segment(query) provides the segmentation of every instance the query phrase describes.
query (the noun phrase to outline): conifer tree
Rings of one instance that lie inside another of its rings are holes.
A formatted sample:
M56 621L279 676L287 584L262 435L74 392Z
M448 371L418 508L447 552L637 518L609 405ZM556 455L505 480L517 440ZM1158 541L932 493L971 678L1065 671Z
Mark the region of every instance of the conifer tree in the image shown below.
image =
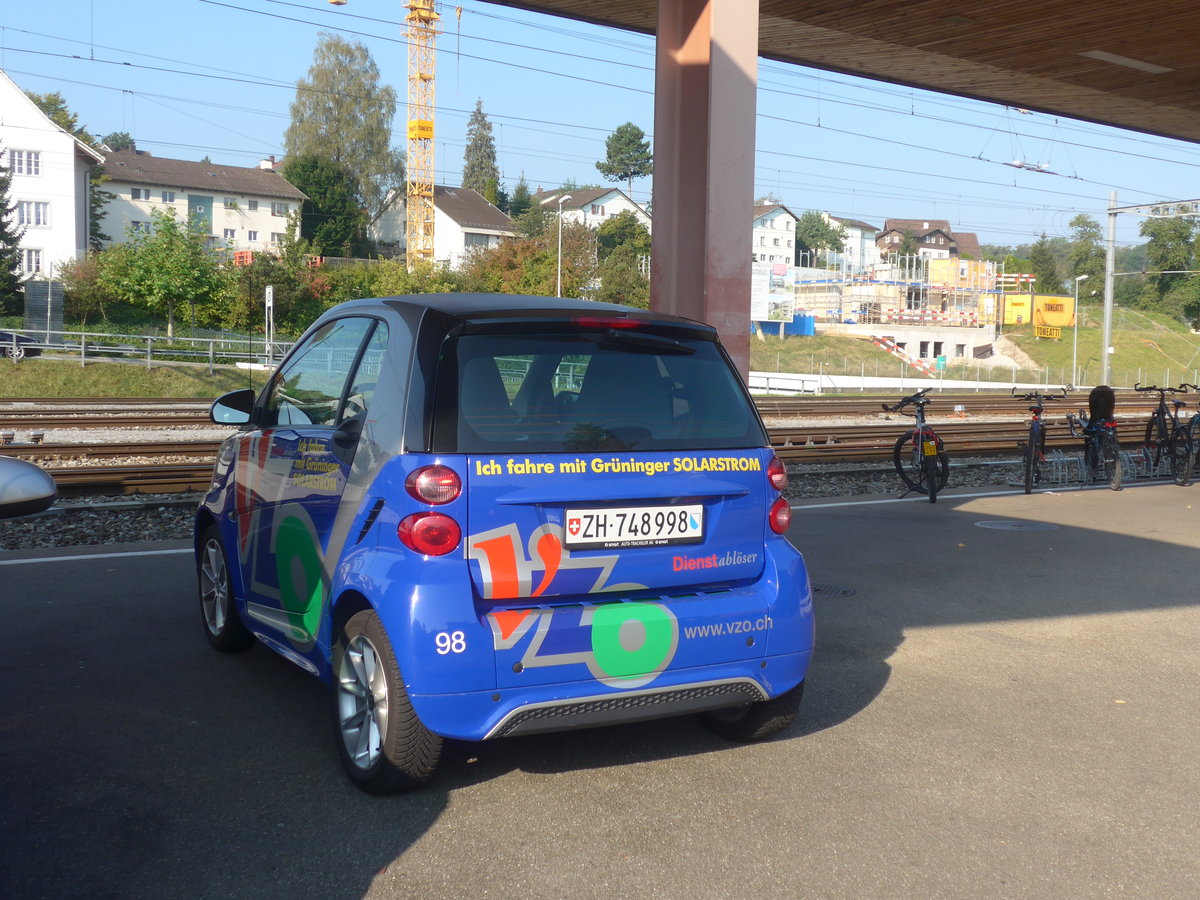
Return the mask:
M16 225L16 210L10 194L12 181L11 170L2 163L5 156L0 146L0 315L15 315L21 313L20 243L24 230Z
M499 182L499 172L496 160L496 151L491 125L482 109L482 101L478 100L469 121L466 134L467 140L464 156L462 187L474 190L487 198L490 183L496 186ZM494 186L492 190L493 198L496 192ZM489 198L494 204L495 199Z
M596 163L596 167L607 180L618 182L627 181L628 193L632 195L632 180L636 177L643 177L653 173L653 159L649 143L642 130L631 122L627 122L616 129L606 140L606 159Z

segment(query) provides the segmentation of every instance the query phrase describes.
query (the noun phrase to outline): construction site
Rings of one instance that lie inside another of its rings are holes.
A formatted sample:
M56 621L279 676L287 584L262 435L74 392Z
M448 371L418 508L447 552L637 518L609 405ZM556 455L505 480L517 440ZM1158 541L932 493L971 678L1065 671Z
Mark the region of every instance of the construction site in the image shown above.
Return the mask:
M922 373L932 374L938 365L953 361L1012 366L1012 361L998 353L997 341L1006 325L1030 325L1048 330L1046 336L1058 337L1058 330L1074 324L1074 300L1070 297L1032 294L1032 275L1004 273L1002 264L981 260L892 255L878 263L857 271L847 267L795 268L792 315L780 304L772 304L772 319L811 320L813 333L866 338ZM789 328L784 333L801 333Z

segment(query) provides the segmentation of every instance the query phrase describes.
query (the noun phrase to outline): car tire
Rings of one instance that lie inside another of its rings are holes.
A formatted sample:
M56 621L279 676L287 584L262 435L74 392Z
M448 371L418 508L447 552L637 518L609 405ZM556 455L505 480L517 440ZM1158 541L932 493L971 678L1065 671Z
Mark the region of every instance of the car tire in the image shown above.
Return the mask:
M220 652L239 652L250 648L256 639L241 621L233 594L226 554L216 525L210 524L203 534L201 552L197 567L200 608L206 634L211 644Z
M383 624L374 610L364 610L349 619L334 650L332 697L335 740L340 758L349 777L360 789L373 794L386 794L414 789L430 779L439 761L443 740L428 730L417 718L405 689L403 679Z
M3 347L4 355L9 359L15 362L18 362L25 358L26 354L25 348L19 344L15 345L10 344Z
M783 731L792 724L796 716L803 696L804 682L775 698L739 706L702 713L702 721L709 730L730 740L741 742L751 742L761 740Z

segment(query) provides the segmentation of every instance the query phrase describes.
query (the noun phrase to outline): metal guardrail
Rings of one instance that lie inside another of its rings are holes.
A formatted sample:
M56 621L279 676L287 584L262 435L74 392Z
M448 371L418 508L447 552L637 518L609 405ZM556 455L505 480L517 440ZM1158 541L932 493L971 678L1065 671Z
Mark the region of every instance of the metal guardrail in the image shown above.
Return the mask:
M176 360L206 362L211 366L233 362L249 362L274 366L286 354L292 345L289 341L267 341L263 339L244 337L204 337L152 335L138 335L69 331L20 331L2 329L32 340L32 343L13 341L14 345L24 348L26 356L32 350L77 356L84 366L89 357L107 358L124 357L144 360L148 367L154 364L156 353L160 362ZM0 342L0 350L7 348L10 342Z

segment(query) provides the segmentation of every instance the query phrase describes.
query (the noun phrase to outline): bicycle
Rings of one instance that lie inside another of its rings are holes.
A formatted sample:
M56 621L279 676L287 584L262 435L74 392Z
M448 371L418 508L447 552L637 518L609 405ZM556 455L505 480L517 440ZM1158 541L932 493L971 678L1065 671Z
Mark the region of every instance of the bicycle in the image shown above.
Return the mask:
M1015 394L1017 389L1013 388L1011 392L1012 396L1030 403L1029 409L1031 416L1029 435L1024 447L1024 490L1026 494L1031 494L1035 486L1040 485L1042 479L1046 436L1045 427L1041 419L1045 402L1067 399L1067 391L1064 387L1059 394L1043 394L1039 392L1031 392L1020 395Z
M1190 482L1191 473L1187 465L1188 449L1189 445L1187 425L1180 422L1179 409L1187 405L1184 401L1172 400L1172 408L1168 406L1165 398L1167 393L1187 393L1189 385L1181 385L1177 388L1135 385L1134 391L1145 393L1158 392L1159 402L1146 425L1143 443L1139 451L1147 466L1150 474L1155 475L1164 457L1168 460L1172 478L1177 484L1184 485Z
M1084 442L1084 464L1086 469L1085 478L1089 480L1095 480L1100 477L1107 481L1112 490L1117 491L1121 489L1122 477L1122 466L1119 443L1117 438L1115 418L1103 418L1096 422L1090 422L1081 408L1077 415L1068 414L1067 419L1070 431L1073 436L1082 437ZM1082 431L1075 430L1078 425L1082 425Z
M1197 460L1197 456L1200 451L1200 410L1192 416L1187 425L1180 425L1182 449L1177 445L1172 451L1172 458L1176 460L1182 459L1182 467L1175 470L1175 483L1181 486L1189 485L1193 477ZM1179 386L1192 391L1200 391L1200 386L1188 383L1184 383Z
M925 406L931 401L925 396L932 388L926 388L901 400L893 406L881 404L885 412L899 412L909 405L914 406L915 423L912 430L901 435L896 441L893 452L893 461L897 472L909 491L927 494L931 503L936 502L938 492L944 488L948 480L948 457L944 450L942 441L925 421Z

